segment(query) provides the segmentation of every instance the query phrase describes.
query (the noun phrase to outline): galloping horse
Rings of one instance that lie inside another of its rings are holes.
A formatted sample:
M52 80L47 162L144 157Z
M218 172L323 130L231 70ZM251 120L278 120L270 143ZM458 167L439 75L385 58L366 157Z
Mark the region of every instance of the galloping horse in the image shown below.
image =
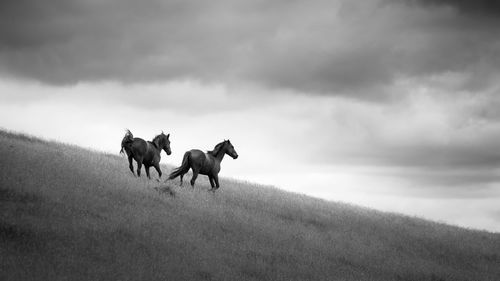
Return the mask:
M128 155L129 167L134 175L132 160L134 158L137 163L137 174L140 178L142 164L144 164L147 176L150 180L149 168L152 166L156 169L160 178L162 174L159 164L161 156L161 150L163 149L167 155L171 154L169 135L171 134L166 135L162 132L161 134L154 137L152 141L146 141L140 138L134 138L130 130L126 130L126 133L122 141L120 153L124 152Z
M225 154L227 154L234 159L238 159L238 155L233 146L228 139L216 145L214 149L205 153L200 150L195 149L188 151L184 154L183 160L181 166L177 168L169 175L168 179L173 179L180 175L180 184L183 185L183 176L189 171L190 167L193 171L193 175L190 182L193 188L198 175L198 174L207 175L209 179L212 188L209 190L214 191L220 187L218 178L218 174L220 170L220 164Z

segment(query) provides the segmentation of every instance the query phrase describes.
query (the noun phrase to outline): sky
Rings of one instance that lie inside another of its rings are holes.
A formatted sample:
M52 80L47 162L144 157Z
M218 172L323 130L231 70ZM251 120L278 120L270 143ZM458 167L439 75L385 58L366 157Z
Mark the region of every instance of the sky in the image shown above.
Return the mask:
M281 1L65 0L36 1L8 0L0 2L0 127L117 154L126 127L137 137L151 139L162 131L171 134L172 155L162 154L162 162L178 167L185 151L194 148L209 150L224 139L230 139L240 157L236 160L227 157L222 164L221 176L276 186L283 189L326 199L411 215L471 228L500 232L500 36L500 4L496 1L378 0L358 1L336 0Z

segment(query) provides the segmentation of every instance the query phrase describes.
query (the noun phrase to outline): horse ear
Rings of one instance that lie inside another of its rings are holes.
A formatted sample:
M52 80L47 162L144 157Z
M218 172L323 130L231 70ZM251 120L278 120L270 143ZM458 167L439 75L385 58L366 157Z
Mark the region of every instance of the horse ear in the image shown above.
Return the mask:
M166 138L167 136L167 140L168 139L170 135L171 134L167 134Z

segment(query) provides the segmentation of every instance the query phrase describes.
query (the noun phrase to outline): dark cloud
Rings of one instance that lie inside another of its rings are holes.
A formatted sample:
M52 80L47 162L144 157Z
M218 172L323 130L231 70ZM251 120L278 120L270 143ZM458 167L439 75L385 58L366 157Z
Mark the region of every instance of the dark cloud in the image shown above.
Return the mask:
M370 157L379 163L383 163L389 165L426 168L431 170L435 169L460 168L482 169L500 166L500 144L494 141L492 137L486 138L484 136L474 141L468 140L449 140L448 143L441 144L435 143L422 143L416 142L409 145L399 145L393 144L389 147L381 147L375 150L372 153L368 152L363 155Z
M1 1L0 8L2 14L0 18L0 59L3 63L5 72L17 76L22 76L50 83L61 84L74 83L80 81L115 80L126 82L135 82L175 78L179 76L197 75L197 62L201 65L206 58L194 55L203 48L194 40L190 43L190 36L201 38L201 34L193 32L193 23L198 17L198 10L193 8L194 3L190 2L181 3L150 0L139 3L132 1L109 1L60 1L38 2L32 5L31 1ZM199 33L203 33L204 29L200 28ZM203 6L199 4L200 9L204 10Z
M469 87L482 88L498 70L500 64L497 35L500 28L497 18L461 17L461 11L492 13L498 10L498 5L487 2L443 1L457 8L455 13L429 8L438 5L439 1L408 1L414 5L403 5L388 1L368 1L356 4L351 1L251 1L219 1L208 3L196 1L162 1L158 0L132 1L55 0L40 2L7 0L0 2L0 71L5 76L28 78L52 84L71 84L83 81L103 81L110 80L128 83L188 79L205 82L248 83L266 87L318 93L355 95L362 98L377 99L384 95L384 89L400 77L429 76L455 71L471 73Z
M461 14L465 14L477 16L496 16L500 15L500 2L493 0L478 0L474 1L464 0L406 0L408 3L424 5L430 7L451 7L458 10Z
M449 169L440 170L410 169L411 170L401 171L399 175L401 177L412 183L420 183L423 190L429 187L439 187L443 193L444 197L448 191L448 196L452 196L449 193L450 189L470 191L457 196L472 197L487 197L492 195L488 192L483 192L489 190L491 186L500 183L500 174L486 169L473 170L467 169L459 169L455 170ZM479 192L477 191L482 191L476 195L470 194L473 192Z
M500 166L500 145L491 141L482 140L477 143L463 142L458 141L447 144L429 144L419 143L418 139L413 143L408 145L386 144L377 144L376 140L365 147L358 147L358 151L352 150L347 150L343 152L333 151L324 155L324 158L316 157L309 161L315 161L351 165L368 165L388 167L401 167L416 168L431 171L454 169L488 170Z
M442 99L437 98L433 92L423 98L414 98L410 105L399 103L388 105L368 105L364 106L344 104L334 108L328 122L316 122L303 138L303 143L312 143L303 157L307 163L314 163L319 166L324 165L356 167L370 167L369 169L381 169L382 176L391 176L424 188L437 186L471 190L500 183L500 142L499 118L495 110L498 106L499 99L492 96L471 95L467 98L459 95ZM350 110L343 110L344 106Z

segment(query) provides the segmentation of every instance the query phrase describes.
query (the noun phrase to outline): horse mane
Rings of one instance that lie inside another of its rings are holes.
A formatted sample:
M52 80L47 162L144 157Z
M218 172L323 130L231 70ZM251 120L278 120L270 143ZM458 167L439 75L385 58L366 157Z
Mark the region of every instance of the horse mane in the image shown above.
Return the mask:
M160 135L156 135L158 136L155 136L151 142L156 148L159 148L160 146Z
M207 151L207 153L213 156L216 156L219 152L220 150L223 146L226 141L224 141L216 145L212 151Z
M159 146L156 142L152 141L146 141L149 143L155 147L155 148L159 149Z
M134 137L130 130L128 129L126 129L126 133L122 141L122 146L124 143L131 142L132 142L134 138Z
M133 136L132 132L128 129L126 129L125 139L126 138L133 138Z

